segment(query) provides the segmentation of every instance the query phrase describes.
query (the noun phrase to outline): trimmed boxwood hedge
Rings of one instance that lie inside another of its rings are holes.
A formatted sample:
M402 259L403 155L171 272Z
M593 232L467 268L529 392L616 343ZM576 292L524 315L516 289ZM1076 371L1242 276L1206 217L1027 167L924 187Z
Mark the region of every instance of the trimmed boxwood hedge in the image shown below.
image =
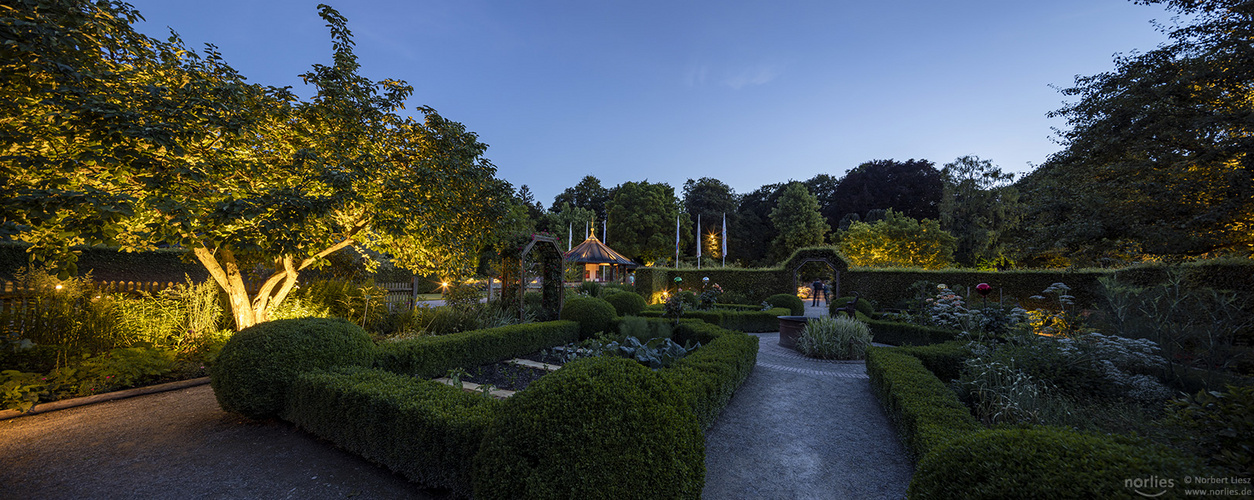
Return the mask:
M644 298L634 292L622 291L604 297L604 299L613 306L616 311L618 316L637 315L643 310L646 304Z
M471 481L470 463L479 450L487 428L499 415L500 402L433 381L376 369L345 367L329 371L305 373L293 384L284 418L311 433L334 443L341 448L383 465L412 481L432 487L447 488L460 496L469 496Z
M257 419L277 416L285 407L290 384L303 372L340 366L369 366L374 358L375 346L369 335L360 327L343 319L302 318L265 322L237 332L222 348L210 372L212 388L222 409Z
M580 337L586 339L599 332L609 331L612 321L617 315L614 306L605 300L593 297L576 297L566 301L561 312L561 319L575 321L580 324Z
M774 332L779 330L778 317L791 314L787 308L773 308L765 311L757 310L748 310L742 311L717 309L706 311L684 311L682 318L696 319L734 331L754 333L765 332ZM652 318L664 318L664 312L656 309L646 309L640 313L640 316Z
M474 496L478 498L699 498L704 485L704 438L697 420L680 399L676 390L662 377L631 359L612 357L580 359L535 382L503 403L500 417L490 424L478 455L474 459Z
M943 343L921 346L904 347L897 349L898 352L912 356L919 360L924 366L929 371L942 381L949 381L959 378L965 362L970 353L966 348L965 343L957 341L950 341Z
M794 294L788 293L770 295L765 301L773 307L780 307L789 309L792 315L797 316L804 315L805 307L804 302Z
M703 347L682 358L670 367L659 371L660 375L674 385L684 402L697 417L703 429L708 429L730 400L735 391L749 375L756 363L756 358L759 348L759 337L733 332L708 324L690 320L680 322L675 328L675 342L701 342Z
M880 320L863 319L871 329L873 337L873 342L894 345L927 345L950 341L956 338L960 332L953 330Z
M437 336L429 336L382 344L378 347L374 365L392 372L410 374L422 377L442 376L451 368L492 363L531 353L544 348L578 341L579 335L579 324L573 321L553 321L549 322L516 325Z
M828 306L830 316L836 316L838 310L846 307L848 303L855 300L853 296L847 296L832 300ZM874 306L867 300L863 298L858 298L855 304L855 310L861 313L869 318L874 316Z
M920 458L949 441L983 428L966 407L961 403L954 392L949 389L915 357L894 348L872 347L867 351L866 368L873 390L881 401L903 440L916 458Z
M958 438L923 458L919 463L908 490L908 497L920 499L1097 498L1145 498L1166 490L1188 487L1180 480L1204 470L1201 464L1170 449L1131 437L1099 436L1050 427L983 430ZM1129 480L1147 480L1151 478L1174 479L1173 489L1162 486L1133 488L1125 483Z

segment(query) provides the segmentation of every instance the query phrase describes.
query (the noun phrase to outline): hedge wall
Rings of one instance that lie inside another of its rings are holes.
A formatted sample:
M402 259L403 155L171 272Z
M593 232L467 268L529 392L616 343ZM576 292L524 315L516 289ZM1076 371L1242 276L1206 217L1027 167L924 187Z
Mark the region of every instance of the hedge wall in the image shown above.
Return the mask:
M918 460L951 440L976 431L982 428L980 424L952 391L916 358L895 348L871 347L867 351L866 368L873 389L908 448Z
M703 429L708 429L730 400L735 391L745 380L755 365L760 342L758 337L730 331L713 325L695 321L681 321L676 327L674 340L682 344L689 341L701 341L702 347L681 359L670 367L658 372L679 391L681 399L695 414Z
M953 340L960 332L952 330L923 326L907 323L903 323L878 320L865 319L863 320L872 330L873 342L898 346L905 345L928 345Z

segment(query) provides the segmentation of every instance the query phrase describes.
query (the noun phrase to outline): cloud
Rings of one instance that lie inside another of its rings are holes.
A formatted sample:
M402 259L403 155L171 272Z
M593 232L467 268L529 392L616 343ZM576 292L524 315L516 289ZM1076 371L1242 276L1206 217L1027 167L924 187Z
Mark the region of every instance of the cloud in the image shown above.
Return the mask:
M773 66L760 65L755 67L745 69L733 75L722 80L722 84L737 90L747 87L767 84L780 75L781 71Z

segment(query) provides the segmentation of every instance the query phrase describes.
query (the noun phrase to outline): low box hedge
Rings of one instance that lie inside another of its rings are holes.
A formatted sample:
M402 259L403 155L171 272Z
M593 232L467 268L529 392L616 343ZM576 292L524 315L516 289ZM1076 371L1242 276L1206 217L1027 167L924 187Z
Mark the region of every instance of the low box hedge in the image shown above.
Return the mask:
M896 348L872 347L867 351L866 368L872 387L907 446L916 458L920 458L949 441L983 428L968 409L919 359Z
M681 321L675 328L675 342L699 341L703 346L681 359L670 367L659 371L660 375L671 382L679 392L681 398L695 414L703 429L708 429L730 400L735 391L749 375L756 363L759 341L758 337L732 331L712 325L695 321Z
M696 319L734 331L754 333L763 332L774 332L779 330L778 317L790 315L790 310L783 308L773 308L765 311L759 310L747 310L739 311L731 310L685 311L681 317L687 319ZM664 311L645 309L639 316L657 318L664 317Z
M954 340L960 332L953 330L880 320L863 319L871 329L874 342L883 344L896 345L927 345L950 341Z
M965 362L969 355L969 351L965 347L965 343L957 341L951 341L942 343L922 346L903 347L898 349L899 352L915 357L933 374L942 381L949 381L959 378Z
M357 367L343 367L334 370L304 373L293 385L283 417L300 428L329 441L344 449L401 474L411 481L433 487L447 488L459 496L469 496L471 492L471 461L478 452L487 428L499 413L500 402L437 382L382 370Z
M523 324L437 336L428 336L380 345L376 353L375 366L388 371L415 375L421 377L431 377L443 375L451 368L492 363L531 353L545 348L579 341L580 324L573 321L552 321L550 322Z

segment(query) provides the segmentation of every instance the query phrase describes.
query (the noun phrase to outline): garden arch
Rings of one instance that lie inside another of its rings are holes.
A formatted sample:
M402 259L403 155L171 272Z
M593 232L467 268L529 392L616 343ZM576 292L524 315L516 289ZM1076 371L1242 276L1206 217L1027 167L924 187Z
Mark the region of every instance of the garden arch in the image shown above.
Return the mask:
M837 298L841 296L840 286L842 272L848 271L849 264L835 247L827 246L807 247L796 250L789 259L781 263L780 267L782 272L791 274L792 289L788 292L795 294L798 289L798 279L802 266L814 262L826 264L831 270L834 276L832 290ZM782 279L788 279L782 275Z
M792 293L797 293L799 283L798 279L801 268L807 263L818 262L825 264L832 270L834 276L832 290L834 294L833 297L840 297L840 271L831 261L826 258L806 258L795 264L792 270Z
M507 245L501 252L501 268L502 294L501 299L506 306L514 308L518 313L520 319L525 319L525 306L524 299L527 283L526 265L528 255L535 251L541 263L542 300L541 301L543 320L559 318L564 302L564 260L556 239L551 236L534 234L527 238L520 238L515 240L516 245Z

